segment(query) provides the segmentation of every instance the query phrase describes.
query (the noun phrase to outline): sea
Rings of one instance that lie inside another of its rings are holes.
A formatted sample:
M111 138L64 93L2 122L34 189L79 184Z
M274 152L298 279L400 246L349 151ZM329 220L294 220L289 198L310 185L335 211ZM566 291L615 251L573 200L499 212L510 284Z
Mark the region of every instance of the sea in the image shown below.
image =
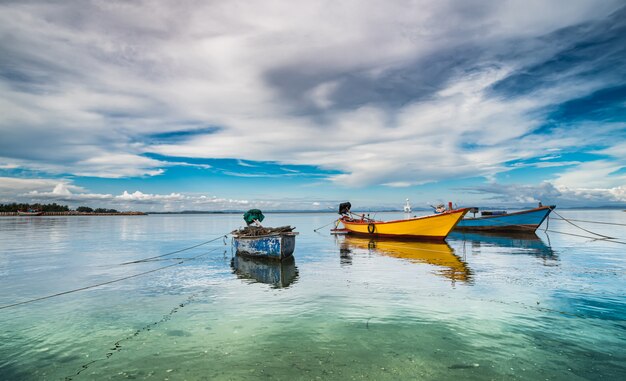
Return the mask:
M228 233L244 224L241 214L114 216L0 217L0 380L517 380L626 380L626 212L619 210L557 210L560 216L554 215L535 234L511 235L452 233L444 243L393 241L330 235L329 228L337 213L266 213L266 226L293 225L298 233L293 260L271 263L235 256ZM372 217L385 220L403 218L403 213L372 213Z

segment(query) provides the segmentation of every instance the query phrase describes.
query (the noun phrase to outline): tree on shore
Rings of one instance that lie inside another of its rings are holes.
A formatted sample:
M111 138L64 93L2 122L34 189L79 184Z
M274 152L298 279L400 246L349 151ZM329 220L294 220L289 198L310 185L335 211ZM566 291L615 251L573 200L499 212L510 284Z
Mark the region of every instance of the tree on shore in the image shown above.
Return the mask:
M99 208L97 208L93 211L96 213L120 213L117 210L113 209Z
M35 210L45 212L69 212L70 210L67 205L59 205L55 203L49 204L43 204L37 203L33 204L25 203L11 203L9 204L0 204L0 212L4 212L15 213L19 211L24 211ZM116 209L98 208L94 209L86 206L79 206L75 211L82 213L90 213L111 214L120 213Z
M0 204L0 212L12 212L33 210L37 210L45 212L67 212L71 209L66 205L59 205L55 203L49 204L43 204L37 203L33 204L23 203L11 203L9 204Z

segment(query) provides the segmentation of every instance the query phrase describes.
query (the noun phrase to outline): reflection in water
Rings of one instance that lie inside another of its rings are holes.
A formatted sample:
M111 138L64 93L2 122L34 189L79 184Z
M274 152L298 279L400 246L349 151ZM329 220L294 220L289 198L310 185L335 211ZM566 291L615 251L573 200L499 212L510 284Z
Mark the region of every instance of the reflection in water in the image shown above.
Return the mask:
M250 279L262 283L270 284L278 288L284 288L289 286L297 280L298 271L295 265L295 260L293 256L280 261L273 261L236 255L232 258L231 265L234 273L241 279Z
M545 265L552 265L559 259L555 251L549 246L544 243L534 232L524 233L487 233L485 232L475 233L453 232L447 237L450 239L464 241L471 244L472 248L479 251L483 247L495 247L508 248L507 253L516 254L522 254L534 256L543 259Z
M334 241L336 245L340 247L340 266L347 266L352 265L352 249L347 245L343 244L345 235L334 235Z
M346 236L340 246L341 263L345 261L344 257L350 257L351 249L357 248L364 249L383 255L407 260L411 262L420 263L424 263L436 266L439 268L435 273L449 279L454 283L458 281L467 283L471 283L472 275L471 271L466 263L454 254L454 250L445 242L426 242L408 241L385 239L380 238L372 239L350 236Z

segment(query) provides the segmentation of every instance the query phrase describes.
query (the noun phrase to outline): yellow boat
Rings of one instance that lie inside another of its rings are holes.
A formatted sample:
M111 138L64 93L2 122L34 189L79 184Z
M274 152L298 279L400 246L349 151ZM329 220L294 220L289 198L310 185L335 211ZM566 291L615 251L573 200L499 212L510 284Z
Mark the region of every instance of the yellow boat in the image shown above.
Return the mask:
M351 234L386 237L419 239L434 240L444 240L450 232L469 210L468 208L450 210L443 213L401 220L385 221L378 221L366 218L354 218L344 215L340 220L350 235Z
M350 247L371 250L383 255L401 259L416 263L424 263L438 267L434 274L440 275L453 281L470 282L472 277L472 273L467 264L454 254L454 250L445 242L427 242L405 241L386 239L371 239L347 236L342 243L342 248L348 248Z

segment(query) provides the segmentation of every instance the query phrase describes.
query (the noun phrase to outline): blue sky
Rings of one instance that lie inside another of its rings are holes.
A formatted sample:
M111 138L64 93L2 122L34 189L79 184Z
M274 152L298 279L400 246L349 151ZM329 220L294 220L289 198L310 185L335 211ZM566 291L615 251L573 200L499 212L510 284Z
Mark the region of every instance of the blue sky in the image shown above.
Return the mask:
M523 207L541 202L565 207L626 205L626 8L622 1L373 1L369 2L215 1L210 2L90 1L10 1L0 3L0 201L52 202L136 210L313 209L334 209L339 202L348 200L360 208L400 208L407 197L416 208L450 200L460 205Z

